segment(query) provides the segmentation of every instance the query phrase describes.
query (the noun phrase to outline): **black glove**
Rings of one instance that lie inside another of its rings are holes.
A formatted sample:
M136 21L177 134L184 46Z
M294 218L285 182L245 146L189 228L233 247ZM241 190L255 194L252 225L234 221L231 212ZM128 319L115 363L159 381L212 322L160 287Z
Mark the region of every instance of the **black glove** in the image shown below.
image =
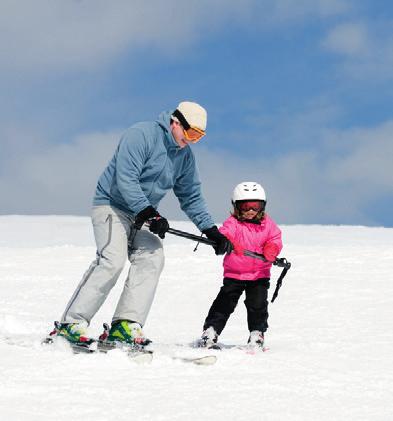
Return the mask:
M138 213L135 218L134 225L137 230L140 230L145 222L149 220L158 216L159 216L159 213L150 205Z
M169 229L169 224L166 218L163 217L159 215L154 218L154 219L150 220L149 230L153 233L158 235L161 239L165 239L165 234Z
M214 226L210 228L203 231L203 232L207 237L208 239L212 240L217 244L213 246L216 255L221 255L226 253L230 253L233 249L233 246L231 242L222 234L221 234L216 226Z

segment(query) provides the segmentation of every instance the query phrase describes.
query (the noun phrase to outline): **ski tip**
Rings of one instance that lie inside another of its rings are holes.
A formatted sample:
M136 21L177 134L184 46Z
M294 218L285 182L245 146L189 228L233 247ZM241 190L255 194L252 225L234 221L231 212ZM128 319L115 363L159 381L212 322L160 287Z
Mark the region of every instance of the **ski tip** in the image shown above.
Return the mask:
M202 366L212 365L216 363L217 359L218 358L214 355L204 355L206 356L196 357L172 357L172 359L180 361L185 363L189 363Z
M131 361L139 365L148 364L152 363L153 357L153 352L151 351L132 351L127 353L127 354Z
M217 356L213 355L207 355L209 356L205 356L198 358L196 358L193 362L194 364L199 365L211 365L215 364L217 360Z

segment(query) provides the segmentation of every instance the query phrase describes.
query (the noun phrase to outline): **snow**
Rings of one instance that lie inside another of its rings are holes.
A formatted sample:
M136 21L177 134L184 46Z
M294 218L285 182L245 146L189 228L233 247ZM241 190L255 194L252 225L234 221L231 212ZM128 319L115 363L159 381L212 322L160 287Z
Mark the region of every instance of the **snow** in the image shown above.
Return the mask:
M75 355L59 346L43 349L39 341L51 330L53 321L59 318L70 296L95 254L90 218L67 216L0 216L0 412L2 420L42 421L47 420L199 420L203 419L226 420L393 420L392 295L393 229L350 226L282 226L285 247L282 253L292 264L276 302L270 305L270 328L266 336L271 351L252 356L230 347L218 352L218 361L214 366L202 367L171 360L171 355L192 355L199 351L175 345L190 343L200 335L203 322L210 305L221 285L221 261L208 246L200 245L197 252L193 252L195 243L169 235L165 240L166 264L145 330L157 345L157 352L151 365L136 365L118 350L105 355ZM226 346L243 345L248 337L245 308L241 300L219 340ZM100 334L102 322L109 322L122 286L123 275L90 326L91 335ZM197 233L195 227L189 222L171 221L172 227ZM271 295L280 269L273 268Z

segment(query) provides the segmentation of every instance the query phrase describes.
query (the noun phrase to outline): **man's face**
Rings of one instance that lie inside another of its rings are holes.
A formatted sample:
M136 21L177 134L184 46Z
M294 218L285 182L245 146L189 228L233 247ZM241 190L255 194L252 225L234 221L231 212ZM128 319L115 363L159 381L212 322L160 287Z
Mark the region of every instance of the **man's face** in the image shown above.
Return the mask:
M188 146L189 142L185 137L184 132L184 130L182 126L179 122L173 121L171 125L171 131L174 138L176 142L179 146L181 148Z

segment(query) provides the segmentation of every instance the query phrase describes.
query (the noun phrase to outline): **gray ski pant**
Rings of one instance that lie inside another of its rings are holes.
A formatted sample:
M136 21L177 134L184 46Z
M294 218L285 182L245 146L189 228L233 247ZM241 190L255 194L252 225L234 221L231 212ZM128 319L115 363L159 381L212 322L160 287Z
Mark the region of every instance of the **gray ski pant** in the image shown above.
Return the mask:
M137 322L144 326L153 300L160 275L164 265L164 256L161 240L145 228L137 231L134 227L133 219L126 213L114 207L107 205L93 207L92 220L97 250L96 258L89 267L68 303L61 319L62 323L89 323L93 317L100 308L118 279L128 258L131 264L112 322L124 319Z

